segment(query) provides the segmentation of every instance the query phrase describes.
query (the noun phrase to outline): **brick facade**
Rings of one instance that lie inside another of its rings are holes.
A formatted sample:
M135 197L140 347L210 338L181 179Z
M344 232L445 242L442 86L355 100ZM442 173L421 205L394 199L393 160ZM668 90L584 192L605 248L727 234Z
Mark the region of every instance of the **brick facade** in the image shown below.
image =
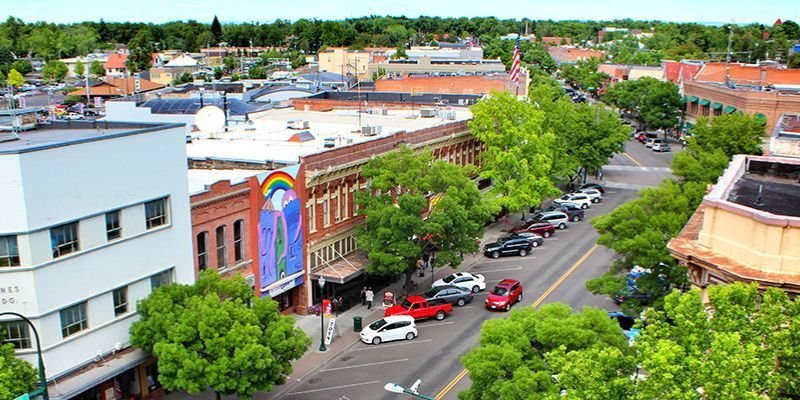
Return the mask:
M440 76L408 77L388 79L380 79L375 82L375 92L398 92L409 93L413 92L426 93L480 94L487 94L493 91L508 91L515 94L516 87L510 80L508 74L500 74L496 75L458 76ZM526 77L522 76L520 87L520 95L524 95L527 85L523 85Z

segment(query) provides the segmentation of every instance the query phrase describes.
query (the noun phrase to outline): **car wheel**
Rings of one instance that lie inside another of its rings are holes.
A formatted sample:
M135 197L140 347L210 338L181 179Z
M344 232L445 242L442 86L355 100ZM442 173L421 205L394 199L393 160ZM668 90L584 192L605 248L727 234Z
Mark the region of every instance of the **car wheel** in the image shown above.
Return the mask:
M476 285L472 287L472 292L474 293L478 293L480 291L480 287L477 285Z
M491 253L492 258L496 259L499 258L500 255L499 251L495 251Z
M584 203L581 206L582 209L587 209L589 207L588 204Z
M379 345L381 342L381 338L377 336L373 338L372 343L375 345Z
M598 203L600 202L600 198L598 197L593 199L592 200L593 203Z
M509 311L511 306L510 301L506 304L505 308L505 312L506 311L508 312Z
M444 319L445 319L446 315L444 311L438 311L435 316L435 319L440 321Z
M566 228L566 224L562 222L562 223L559 224L558 228L562 230Z
M415 334L412 332L408 332L406 335L406 340L413 340L415 338Z
M525 257L527 255L527 251L525 249L521 249L519 250L519 254L521 257Z
M459 298L457 301L457 306L462 307L466 304L466 302L463 298Z
M523 295L521 292L519 296L518 295L518 300L516 301L521 302L523 299Z
M537 247L539 246L539 242L537 241L533 241L532 243L532 247Z
M552 234L548 231L545 231L542 236L545 238L549 238L551 235Z
M573 216L572 219L573 222L578 222L580 219L578 215L577 214Z

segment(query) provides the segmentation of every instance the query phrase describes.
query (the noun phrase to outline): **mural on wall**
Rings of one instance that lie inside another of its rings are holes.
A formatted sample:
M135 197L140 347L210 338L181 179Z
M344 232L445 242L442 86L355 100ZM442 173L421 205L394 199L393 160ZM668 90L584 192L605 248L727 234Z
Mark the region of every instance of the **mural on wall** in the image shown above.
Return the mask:
M281 279L303 271L302 248L303 243L302 232L301 202L295 190L295 179L299 170L299 166L294 166L256 176L258 181L264 202L259 211L258 226L258 239L260 286L262 290Z

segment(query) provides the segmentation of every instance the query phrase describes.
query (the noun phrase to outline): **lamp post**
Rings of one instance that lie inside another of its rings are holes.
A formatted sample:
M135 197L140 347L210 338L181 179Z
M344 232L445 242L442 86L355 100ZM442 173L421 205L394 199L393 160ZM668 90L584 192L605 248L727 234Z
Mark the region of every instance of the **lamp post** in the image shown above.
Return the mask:
M26 322L33 331L36 340L38 363L38 372L40 384L40 387L27 394L31 397L40 396L45 400L49 399L44 363L42 356L40 339L37 331L35 327L29 319L22 315L14 312L1 312L0 316L9 315L17 317Z
M394 383L387 383L384 387L385 390L391 392L401 394L408 394L422 399L429 400L436 400L432 397L428 396L418 393L417 389L422 380L417 380L413 386L409 390L403 387Z
M324 352L327 350L325 344L324 316L325 312L323 298L324 300L324 286L326 282L324 277L321 276L318 280L318 282L320 289L320 300L321 306L320 308L321 334L319 351Z

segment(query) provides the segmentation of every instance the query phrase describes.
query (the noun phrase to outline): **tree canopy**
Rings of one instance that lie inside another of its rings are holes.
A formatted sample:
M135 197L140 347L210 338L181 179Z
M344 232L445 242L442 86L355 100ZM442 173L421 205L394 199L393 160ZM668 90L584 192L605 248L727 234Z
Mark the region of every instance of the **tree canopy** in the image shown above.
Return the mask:
M127 67L133 72L137 72L150 68L152 61L152 54L155 50L154 43L155 41L149 29L144 28L139 30L130 42L128 43L129 53L127 60Z
M26 361L15 356L14 347L11 343L3 343L3 332L0 330L0 398L5 399L13 399L21 395L31 392L36 388L36 384L38 380L37 371L33 366Z
M68 68L66 64L62 62L57 60L53 60L46 63L42 70L43 77L48 80L63 81L66 76L68 72Z
M268 298L256 298L248 284L240 277L223 279L212 269L201 272L195 285L171 285L160 287L139 303L137 308L141 318L131 326L131 342L136 346L152 352L157 358L160 382L169 390L181 390L194 394L210 389L221 395L234 395L248 399L257 391L270 391L274 385L283 383L292 370L290 362L302 356L310 344L310 340L301 329L294 327L293 319L280 313L276 302Z
M620 82L610 87L603 96L604 101L635 114L640 121L644 122L646 129L670 128L676 126L681 112L681 103L677 85L671 82L663 82L651 77L644 77L639 79Z
M369 260L367 272L371 274L384 275L406 274L407 285L415 268L415 263L425 251L436 249L435 267L460 264L463 253L472 253L478 250L477 240L482 234L484 224L490 217L489 209L484 202L475 182L469 178L466 169L442 160L435 160L429 151L416 153L405 145L396 150L372 159L364 166L362 174L368 181L368 190L357 194L358 212L366 217L365 222L357 236L359 247L367 253Z
M13 87L17 88L23 85L25 81L23 75L14 69L10 69L7 80L7 84Z

